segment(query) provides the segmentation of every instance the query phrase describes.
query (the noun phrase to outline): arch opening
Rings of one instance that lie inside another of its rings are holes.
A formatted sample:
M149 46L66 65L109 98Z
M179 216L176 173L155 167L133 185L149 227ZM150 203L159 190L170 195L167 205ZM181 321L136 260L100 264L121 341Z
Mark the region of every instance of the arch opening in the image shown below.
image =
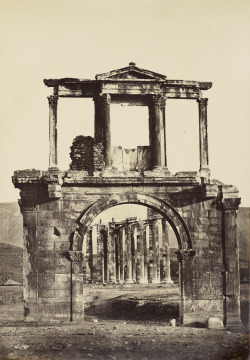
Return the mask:
M190 235L187 227L184 221L178 211L168 203L165 201L156 197L143 194L133 193L129 193L125 194L115 194L110 196L106 196L96 202L88 208L79 220L79 233L82 239L93 220L97 216L102 212L111 208L118 205L125 204L133 204L142 205L147 207L159 213L171 226L176 236L178 244L179 250L192 249L192 244ZM73 241L73 250L81 251L82 247L82 242L77 241L75 244Z
M132 203L117 205L105 210L95 217L85 233L82 250L83 256L83 295L87 300L85 304L85 315L103 318L122 319L127 320L131 319L167 321L174 317L178 322L180 305L179 264L175 252L179 248L175 234L172 228L162 215L148 207Z

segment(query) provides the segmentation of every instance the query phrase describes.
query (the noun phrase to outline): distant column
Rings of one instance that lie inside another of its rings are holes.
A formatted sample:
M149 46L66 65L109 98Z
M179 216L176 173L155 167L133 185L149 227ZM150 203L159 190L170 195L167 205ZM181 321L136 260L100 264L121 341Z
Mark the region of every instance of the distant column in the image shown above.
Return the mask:
M148 282L148 267L149 259L148 261L149 245L149 225L150 224L146 223L145 228L143 234L144 252L144 276L145 282Z
M161 94L157 94L152 96L150 106L149 104L150 124L150 138L151 156L151 160L153 168L157 169L158 168L166 167L166 155L165 132L165 108L166 98Z
M120 242L120 272L121 270L120 279L121 283L124 283L124 268L125 264L124 260L125 246L125 240L126 236L125 229L123 226L122 229L120 231L120 237L121 235Z
M97 243L98 239L97 238L97 227L95 224L92 228L92 283L96 283L99 279L98 278L98 260Z
M132 264L132 278L134 283L136 282L136 278L137 278L136 274L137 270L137 229L136 225L131 225L131 246Z
M115 254L116 272L116 281L119 283L121 283L120 275L121 273L120 264L121 266L120 258L121 260L120 254L121 250L120 241L120 233L116 231L115 234Z
M170 262L170 254L169 235L169 227L165 219L162 219L163 231L163 240L164 238L163 245L163 282L169 283L173 283L172 279L171 281Z
M138 225L138 235L139 233L137 244L137 282L140 283L146 283L147 281L147 279L145 279L145 272L144 253L145 240L146 240L144 236L144 228L143 223L139 222Z
M148 230L149 230L148 239L149 240L148 247L147 259L148 269L148 281L151 283L153 279L153 243L153 222L154 221L150 220Z
M95 144L102 143L103 147L103 152L105 164L106 168L111 166L111 141L110 118L110 110L111 96L108 94L100 94L94 98L95 106L95 129L94 134L95 140Z
M126 277L125 282L128 283L133 283L132 276L132 265L131 246L131 228L129 224L127 224L126 227L126 256L125 254Z
M206 98L199 98L197 101L199 105L199 134L200 154L200 170L207 170L208 168L209 161L208 160L208 144L207 123L207 103L208 99Z
M50 95L52 96L48 96L49 108L49 141L50 145L49 154L49 167L50 169L57 168L57 112L58 96L54 95Z
M153 277L152 282L155 283L159 283L160 281L160 274L159 251L159 220L154 220L153 223L152 241L153 255Z

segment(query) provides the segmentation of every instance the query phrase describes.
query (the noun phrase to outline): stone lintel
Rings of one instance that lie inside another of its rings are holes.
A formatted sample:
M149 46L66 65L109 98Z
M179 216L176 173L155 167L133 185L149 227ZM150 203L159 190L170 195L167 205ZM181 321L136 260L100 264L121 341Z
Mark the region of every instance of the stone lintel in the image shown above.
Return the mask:
M224 185L224 184L220 186L220 190L222 194L223 199L232 198L238 198L238 196L239 192L237 187L233 185Z

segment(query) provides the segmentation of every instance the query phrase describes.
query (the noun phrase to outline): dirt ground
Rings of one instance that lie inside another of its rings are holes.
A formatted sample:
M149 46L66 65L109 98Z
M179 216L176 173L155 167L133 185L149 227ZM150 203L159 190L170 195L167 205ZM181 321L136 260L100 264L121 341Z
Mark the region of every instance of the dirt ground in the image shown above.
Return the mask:
M30 360L37 359L59 360L74 359L129 359L138 360L165 359L174 360L213 359L242 360L248 357L248 342L247 327L237 331L217 330L198 327L184 327L178 326L178 289L176 285L166 287L152 286L143 286L135 289L134 285L120 286L87 285L85 289L85 318L82 322L74 323L23 323L22 318L22 307L19 301L13 302L13 296L10 304L3 304L0 308L1 313L0 344L0 359ZM177 319L177 327L171 327L169 321L172 317ZM16 299L20 299L20 290Z

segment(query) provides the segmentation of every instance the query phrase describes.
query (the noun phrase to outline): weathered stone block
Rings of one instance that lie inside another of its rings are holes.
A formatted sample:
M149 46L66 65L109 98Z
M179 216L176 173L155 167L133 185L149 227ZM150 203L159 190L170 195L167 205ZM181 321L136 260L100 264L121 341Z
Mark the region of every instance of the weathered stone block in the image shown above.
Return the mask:
M219 318L212 317L208 319L207 324L207 328L212 329L224 329L224 326L222 320Z

